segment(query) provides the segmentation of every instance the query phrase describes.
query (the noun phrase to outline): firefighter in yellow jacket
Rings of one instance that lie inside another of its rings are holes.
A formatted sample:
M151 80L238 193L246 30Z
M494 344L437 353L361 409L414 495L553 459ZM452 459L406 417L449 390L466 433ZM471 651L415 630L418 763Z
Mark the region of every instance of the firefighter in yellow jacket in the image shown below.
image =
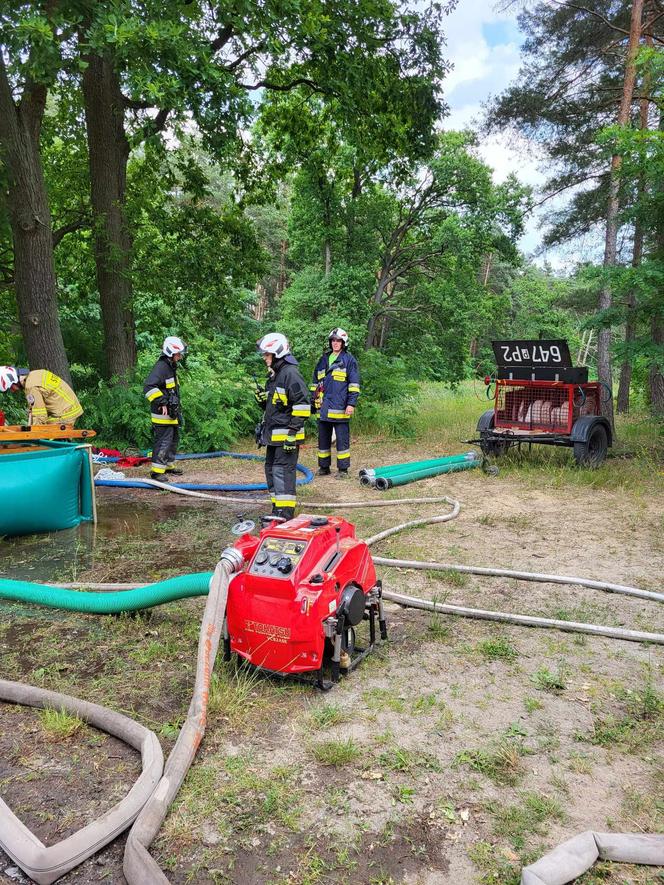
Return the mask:
M73 425L82 414L83 410L74 392L64 380L48 370L30 370L8 366L0 366L0 392L23 390L29 407L28 425L47 424L62 424Z

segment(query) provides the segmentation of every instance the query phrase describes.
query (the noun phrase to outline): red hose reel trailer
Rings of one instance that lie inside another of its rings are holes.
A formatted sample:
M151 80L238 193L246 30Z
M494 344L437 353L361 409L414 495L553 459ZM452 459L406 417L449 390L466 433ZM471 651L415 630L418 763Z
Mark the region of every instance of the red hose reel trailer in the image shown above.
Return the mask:
M351 670L372 650L376 640L376 620L383 640L387 635L381 589L370 552L365 542L356 538L354 525L339 517L302 515L293 520L264 528L258 536L243 534L234 545L245 558L245 568L230 581L224 629L224 658L229 661L232 652L256 667L279 674L313 674L322 688L339 680L340 669ZM355 647L355 628L363 621L368 621L369 641L365 648ZM329 665L331 683L323 677Z
M488 398L495 404L481 416L478 423L479 439L471 441L478 443L485 454L499 456L512 446L532 443L573 448L574 456L578 464L587 467L597 467L605 460L608 447L612 445L612 429L608 420L602 416L601 404L611 392L598 382L589 382L587 367L572 367L568 344L563 340L492 341L497 367L496 377L485 377Z

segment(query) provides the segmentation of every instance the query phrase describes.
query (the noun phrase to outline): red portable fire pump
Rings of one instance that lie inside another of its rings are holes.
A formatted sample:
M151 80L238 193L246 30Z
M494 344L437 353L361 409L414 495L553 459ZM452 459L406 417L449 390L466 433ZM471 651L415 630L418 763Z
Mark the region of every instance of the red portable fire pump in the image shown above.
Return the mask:
M256 667L280 674L314 674L320 687L326 688L339 680L342 651L349 656L351 670L372 650L376 639L376 619L379 624L381 639L387 639L387 633L380 583L377 579L372 558L365 542L356 538L354 526L340 517L303 515L292 520L264 528L259 535L243 534L234 545L245 559L245 569L230 580L224 628L224 658L229 661L232 652ZM355 647L355 628L363 621L368 621L369 641L365 648ZM329 662L332 682L323 679Z
M572 367L568 343L563 340L516 340L492 342L497 368L496 377L486 376L487 397L494 400L494 406L483 414L478 422L479 440L468 441L478 443L485 454L500 456L511 446L535 443L573 448L575 460L582 466L596 467L604 461L608 446L613 445L611 424L601 414L601 404L611 391L599 382L588 382L588 367Z

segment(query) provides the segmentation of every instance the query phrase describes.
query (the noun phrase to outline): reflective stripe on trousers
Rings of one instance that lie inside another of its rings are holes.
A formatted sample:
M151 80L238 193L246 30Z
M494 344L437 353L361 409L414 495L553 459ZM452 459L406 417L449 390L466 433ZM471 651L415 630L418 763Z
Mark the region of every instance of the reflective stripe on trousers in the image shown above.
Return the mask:
M296 504L296 468L298 456L298 447L293 451L284 452L282 446L267 445L266 450L265 475L273 506L273 513L288 519L293 517Z
M153 445L151 470L156 473L164 473L167 468L172 466L176 455L179 439L179 426L177 424L153 424Z
M337 468L345 471L350 468L350 428L349 423L334 423L320 419L318 426L318 463L320 468L329 469L331 465L332 434L335 433L337 453Z

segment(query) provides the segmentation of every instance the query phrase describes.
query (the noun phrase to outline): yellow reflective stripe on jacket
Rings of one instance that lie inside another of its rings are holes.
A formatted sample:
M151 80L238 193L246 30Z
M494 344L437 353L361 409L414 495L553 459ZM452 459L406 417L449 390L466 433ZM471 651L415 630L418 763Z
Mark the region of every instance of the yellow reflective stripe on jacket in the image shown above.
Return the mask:
M272 400L274 404L281 402L284 406L288 406L288 401L287 394L285 388L281 387L276 387L273 393Z
M166 425L178 425L178 419L173 419L169 417L162 416L154 414L151 414L151 420L153 424Z
M360 393L360 385L351 383L350 385L349 383L348 389L349 393Z
M55 390L59 388L61 384L61 380L58 376L47 370L44 370L42 380L43 386L50 389Z
M271 442L281 442L286 441L289 435L288 433L288 429L280 428L275 428L271 434ZM305 436L304 430L301 430L296 433L295 438L298 441L304 440Z
M351 417L344 412L334 411L328 411L327 415L327 419L334 420L341 420L348 419Z
M31 411L34 416L38 416L47 415L47 409L45 408L32 407Z
M307 404L298 404L293 406L292 411L292 415L296 417L307 417L311 415L311 406Z
M338 381L345 381L347 377L347 372L344 370L332 370L332 376L333 380Z
M165 379L165 386L168 390L169 389L175 388L176 384L174 376L170 378Z
M321 370L317 372L317 377L319 381L325 378L326 373L325 370Z
M162 396L162 391L157 387L149 389L145 395L145 396L150 402Z
M67 410L60 415L58 419L66 419L74 417L78 417L82 412L81 406L72 406Z

